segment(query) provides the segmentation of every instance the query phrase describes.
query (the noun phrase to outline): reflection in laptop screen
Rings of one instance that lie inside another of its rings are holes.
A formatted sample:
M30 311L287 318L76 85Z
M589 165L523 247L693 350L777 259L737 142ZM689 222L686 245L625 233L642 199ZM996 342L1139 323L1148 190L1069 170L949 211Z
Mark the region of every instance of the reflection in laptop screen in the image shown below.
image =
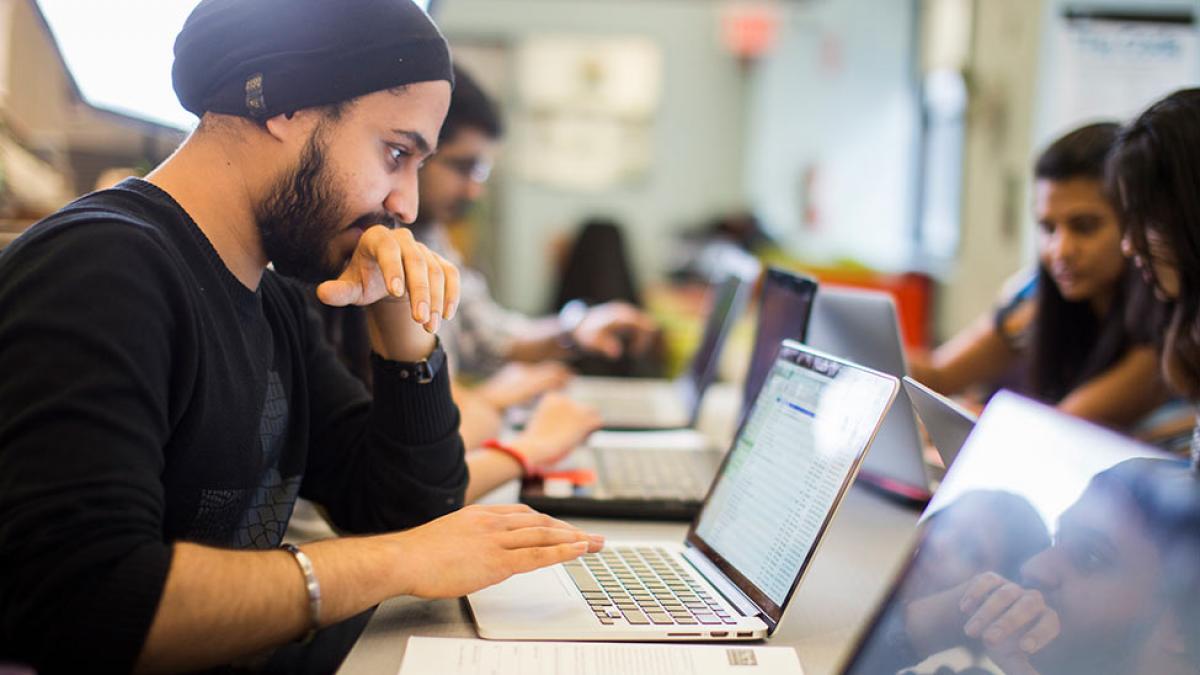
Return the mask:
M1133 675L1139 673L1200 673L1200 482L1185 464L1123 437L1008 393L993 399L924 516L914 553L845 672L857 674L901 673L1037 673L1041 675Z
M891 399L894 389L894 381L808 353L799 353L789 361L786 347L774 365L699 517L694 533L774 604L782 607L795 585L840 494Z

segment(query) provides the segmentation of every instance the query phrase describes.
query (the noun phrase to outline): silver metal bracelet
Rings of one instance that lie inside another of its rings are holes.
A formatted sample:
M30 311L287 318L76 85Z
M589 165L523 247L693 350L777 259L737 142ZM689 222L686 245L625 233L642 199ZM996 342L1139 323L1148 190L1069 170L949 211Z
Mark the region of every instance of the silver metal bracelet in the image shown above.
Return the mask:
M320 586L315 574L311 559L295 545L288 543L283 543L280 548L290 553L296 560L303 574L308 598L310 621L310 628L302 640L302 643L307 643L312 640L320 626L321 591Z

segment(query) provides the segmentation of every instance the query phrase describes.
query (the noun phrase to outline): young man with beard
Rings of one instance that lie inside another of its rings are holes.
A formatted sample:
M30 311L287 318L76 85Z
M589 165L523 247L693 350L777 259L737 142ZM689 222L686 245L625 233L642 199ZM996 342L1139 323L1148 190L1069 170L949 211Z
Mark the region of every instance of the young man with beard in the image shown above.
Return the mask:
M200 126L172 157L148 176L82 198L32 228L0 256L0 564L0 661L29 663L40 671L195 671L225 666L320 670L298 647L272 651L307 636L318 649L327 630L391 596L454 597L533 568L569 559L601 545L598 539L520 506L459 509L467 476L444 360L434 333L459 304L458 270L394 225L413 222L417 208L417 170L432 155L453 82L447 45L428 17L407 0L203 0L188 19L176 43L175 86L183 105L201 117ZM315 282L322 303L365 306L373 350L374 397L336 361L297 287L281 274ZM277 548L298 495L322 504L341 528L369 536L323 541L284 551Z
M523 433L501 452L478 448L502 430L504 410L565 386L572 374L560 361L578 351L618 358L630 337L635 350L645 350L657 329L654 321L629 304L614 302L580 310L576 316L532 318L501 307L492 297L486 279L476 270L462 269L461 302L457 320L442 331L451 369L471 385L455 386L455 400L464 413L462 434L467 446L471 479L466 492L471 502L497 486L518 477L531 468L552 464L578 445L602 423L597 411L555 393L540 400ZM439 152L420 168L420 208L412 229L419 241L459 266L462 256L451 245L446 228L482 196L503 129L494 103L461 67L454 66L455 87L439 138ZM363 311L356 307L322 308L327 332L351 370L368 383L372 379Z

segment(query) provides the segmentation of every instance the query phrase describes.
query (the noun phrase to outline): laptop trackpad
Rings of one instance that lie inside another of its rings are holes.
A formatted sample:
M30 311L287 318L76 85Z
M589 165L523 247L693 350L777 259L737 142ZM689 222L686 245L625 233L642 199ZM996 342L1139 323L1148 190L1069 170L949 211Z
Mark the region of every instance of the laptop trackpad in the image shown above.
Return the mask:
M590 624L596 621L578 592L564 574L554 567L514 576L501 583L470 595L469 600L483 635L489 626L493 626L497 623L509 623L515 625L553 625L557 622L576 623L586 619Z
M503 582L479 592L473 595L486 595L491 599L502 599L519 598L526 602L532 597L559 600L574 600L579 597L578 592L570 585L570 581L557 571L557 566L516 575Z

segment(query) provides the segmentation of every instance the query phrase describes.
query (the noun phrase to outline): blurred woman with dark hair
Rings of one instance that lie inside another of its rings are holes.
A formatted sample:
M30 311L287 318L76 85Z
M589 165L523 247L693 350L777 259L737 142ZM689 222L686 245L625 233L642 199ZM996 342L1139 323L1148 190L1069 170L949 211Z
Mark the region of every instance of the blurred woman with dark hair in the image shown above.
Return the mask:
M1105 162L1120 129L1115 123L1097 123L1077 129L1049 145L1035 163L1034 206L1039 228L1039 264L1036 271L1002 301L999 309L939 348L929 360L912 359L912 376L944 394L957 394L978 383L994 386L1016 369L1022 369L1015 386L1024 392L1074 415L1113 427L1129 429L1169 399L1168 392L1159 375L1153 322L1145 318L1161 311L1145 283L1121 253L1122 224L1104 183Z
M1162 362L1165 377L1172 388L1194 401L1200 399L1200 89L1181 90L1156 103L1122 130L1108 166L1108 180L1128 228L1123 245L1159 298L1169 302L1169 311L1164 321L1165 339ZM1200 437L1193 437L1193 460L1200 458Z

